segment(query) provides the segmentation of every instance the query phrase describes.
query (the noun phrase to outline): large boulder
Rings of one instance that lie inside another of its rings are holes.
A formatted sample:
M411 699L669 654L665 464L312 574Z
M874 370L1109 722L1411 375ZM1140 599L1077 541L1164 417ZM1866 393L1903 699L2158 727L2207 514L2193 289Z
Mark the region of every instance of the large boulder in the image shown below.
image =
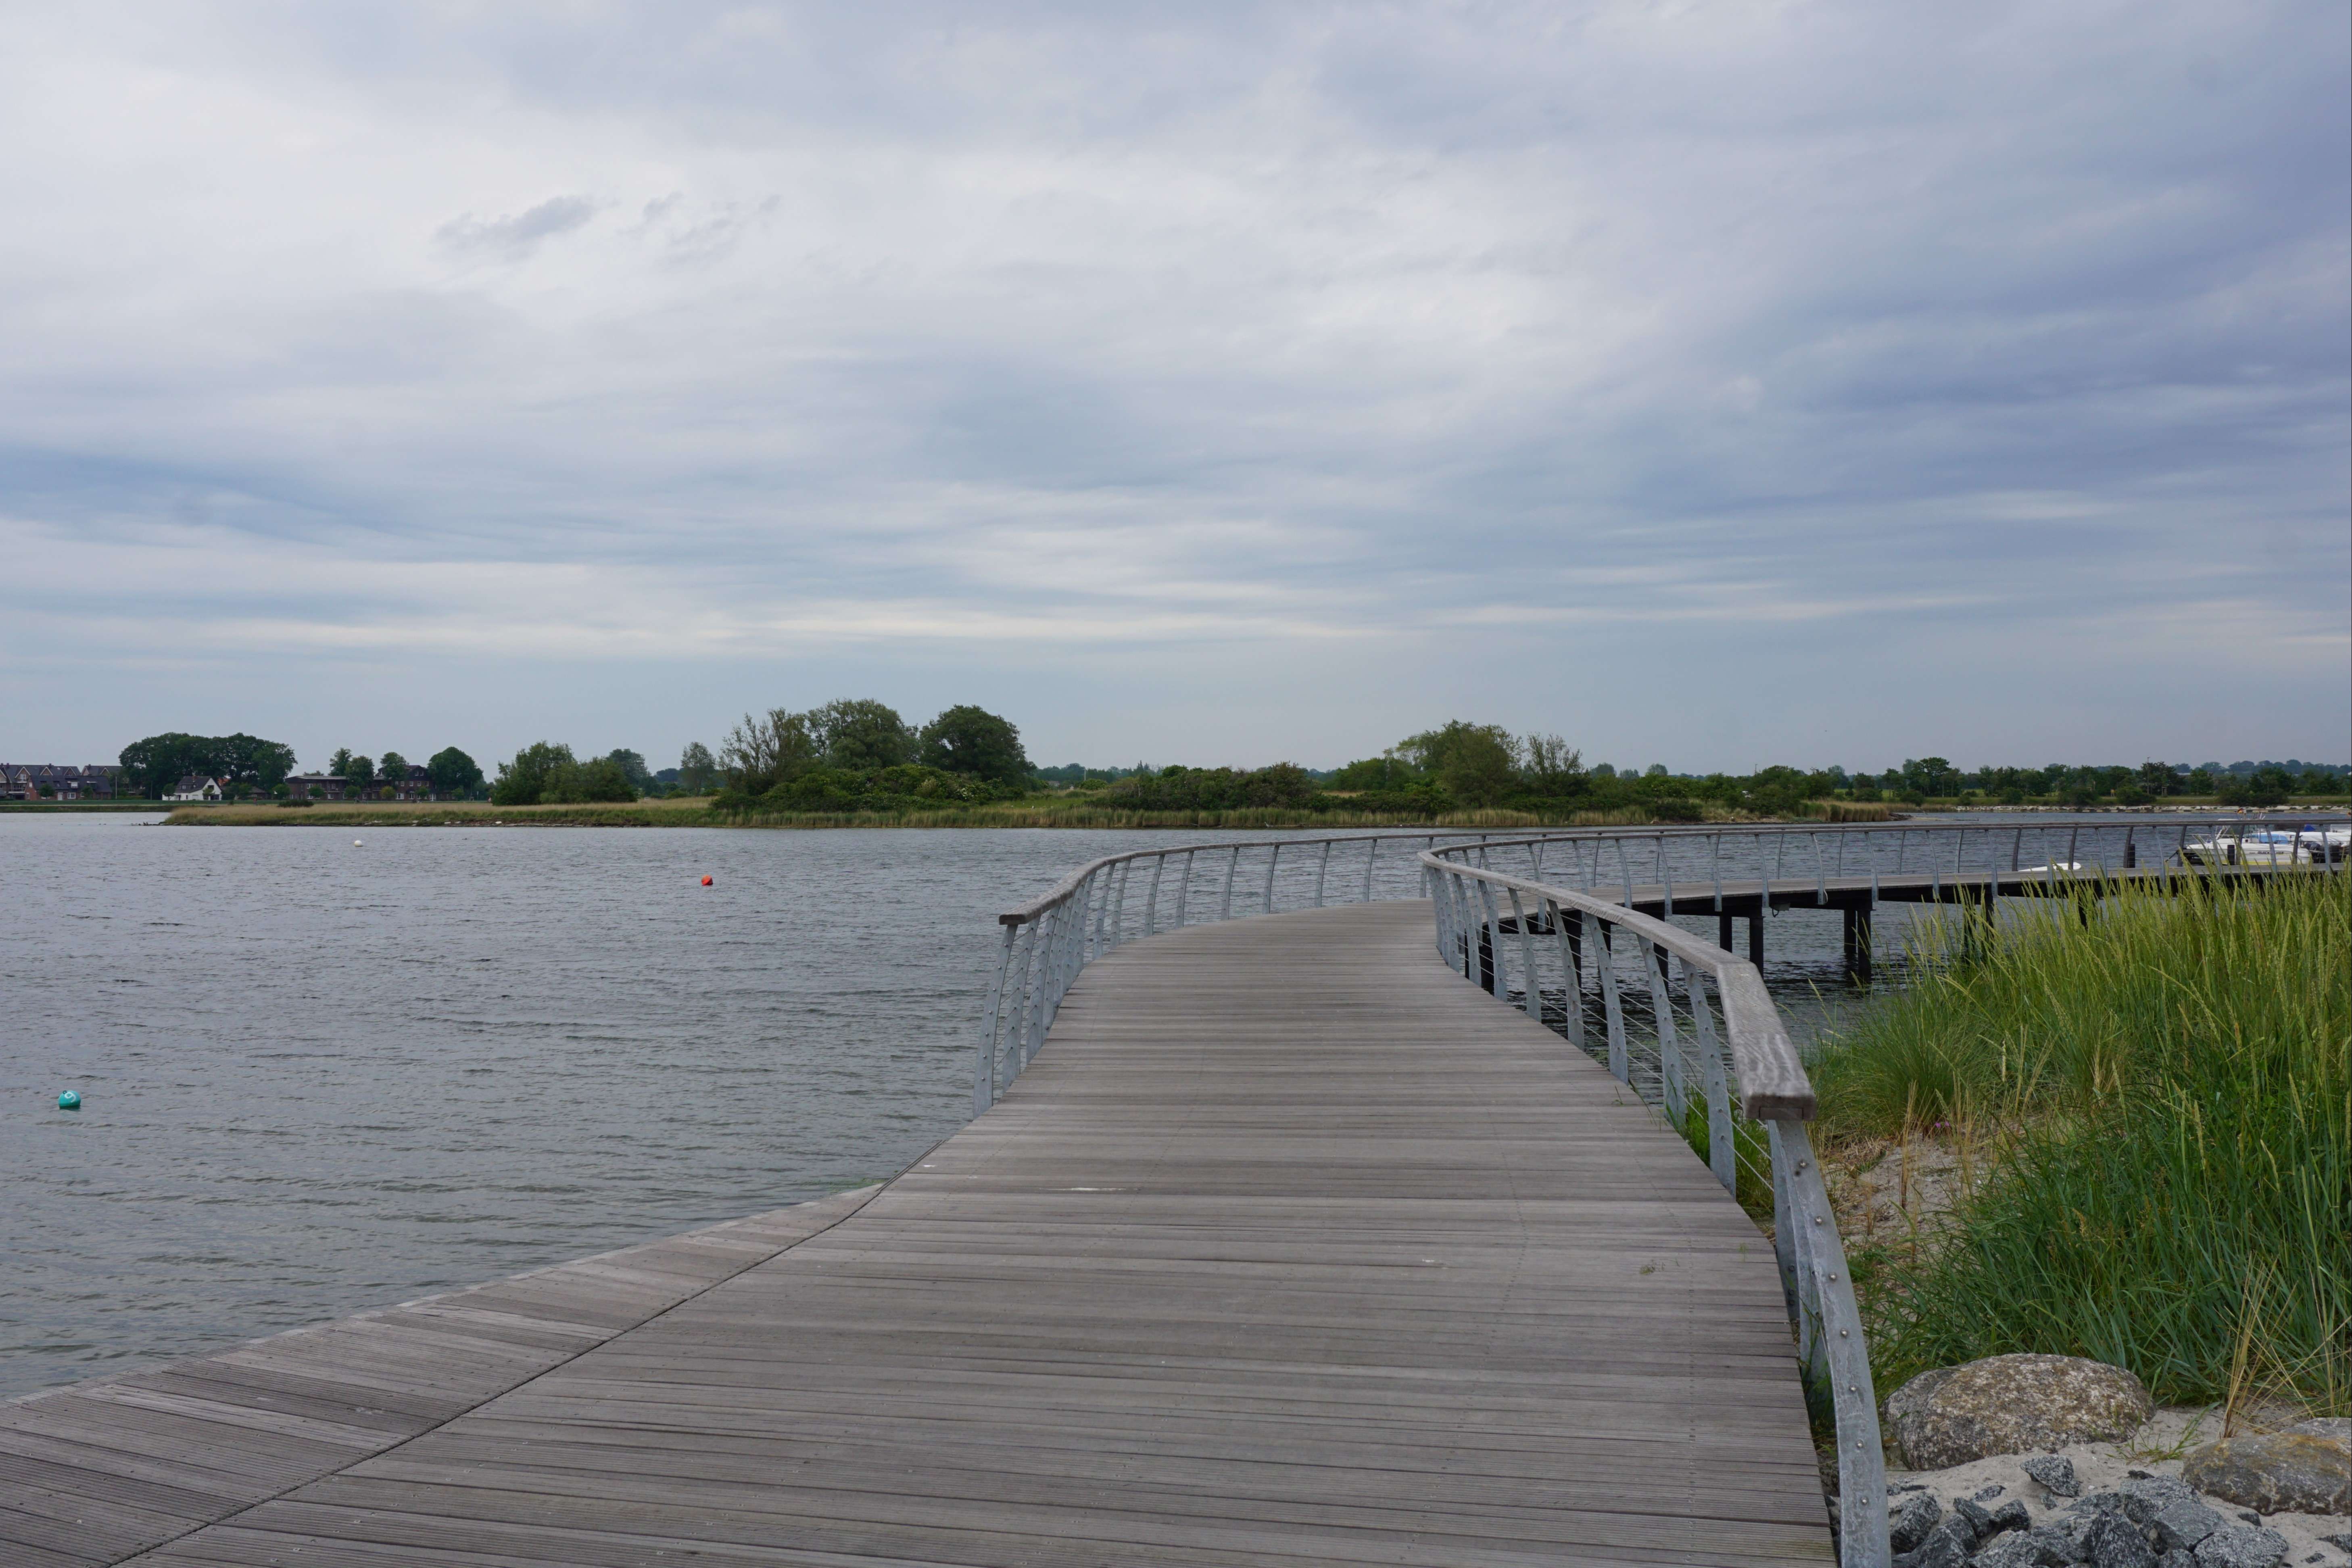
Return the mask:
M2264 1513L2293 1512L2321 1514L2352 1514L2352 1445L2301 1431L2227 1438L2193 1452L2183 1464L2182 1479L2198 1490Z
M2053 1450L2084 1442L2119 1440L2129 1436L2149 1419L2154 1405L2146 1389L2130 1372L2087 1359L2040 1354L2008 1354L1922 1373L1894 1392L1885 1401L1883 1415L1909 1468L1942 1469L1998 1455Z

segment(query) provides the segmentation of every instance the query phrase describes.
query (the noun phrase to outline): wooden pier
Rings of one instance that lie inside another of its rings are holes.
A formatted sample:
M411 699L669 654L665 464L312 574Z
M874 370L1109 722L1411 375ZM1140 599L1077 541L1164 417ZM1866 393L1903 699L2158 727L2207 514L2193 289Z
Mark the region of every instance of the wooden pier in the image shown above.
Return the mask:
M0 1406L0 1561L38 1568L97 1564L479 1565L1024 1564L1762 1564L1831 1562L1831 1541L1773 1248L1655 1112L1556 1035L1481 993L1432 952L1429 905L1398 900L1197 924L1115 949L1076 975L1038 1057L995 1106L887 1185L165 1369Z

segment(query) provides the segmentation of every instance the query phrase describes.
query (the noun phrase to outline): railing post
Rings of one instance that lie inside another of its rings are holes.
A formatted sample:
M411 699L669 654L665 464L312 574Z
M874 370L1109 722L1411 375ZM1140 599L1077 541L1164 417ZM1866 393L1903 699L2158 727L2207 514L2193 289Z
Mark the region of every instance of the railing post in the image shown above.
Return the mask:
M1730 1108L1728 1077L1718 1042L1700 967L1685 962L1685 990L1698 1039L1703 1090L1706 1102L1709 1134L1709 1166L1727 1191L1737 1196L1737 1153L1734 1125Z
M1664 949L1643 941L1641 945L1647 955L1651 973L1650 983L1658 1042L1661 1090L1678 1131L1685 1118L1687 1100L1679 1041L1672 1016L1671 955Z
M1100 902L1094 907L1094 953L1097 958L1109 952L1106 942L1106 923L1110 906L1111 891L1118 874L1118 868L1115 864L1104 868L1099 874L1102 883Z
M1332 845L1328 837L1323 844L1316 878L1315 907L1319 909L1325 906L1325 885Z
M999 963L988 996L974 1079L974 1116L982 1115L994 1103L996 1044L1000 1018L1017 930L1016 925L1002 925L1003 939L999 952Z
M1369 903L1373 900L1373 883L1374 868L1380 839L1376 835L1368 839L1368 852L1365 871L1362 901Z
M1584 1026L1582 1007L1582 980L1577 952L1577 939L1570 934L1567 922L1570 917L1581 922L1581 911L1564 910L1554 901L1546 899L1545 906L1549 919L1559 943L1565 984L1564 1007L1564 1026L1570 1040L1580 1052L1584 1047Z
M1231 848L1220 913L1220 921L1231 919L1234 887L1236 878L1239 855L1241 846L1237 843Z
M1162 850L1155 858L1154 869L1148 886L1144 933L1147 938L1156 934L1157 903L1161 876L1168 852Z
M1517 889L1508 889L1521 951L1525 989L1524 1010L1532 1020L1541 1023L1541 1001L1532 939L1526 912Z
M1124 926L1124 896L1132 873L1133 857L1119 862L1119 874L1116 888L1111 920L1111 936L1113 947L1123 944L1125 940Z
M1187 847L1181 876L1174 925L1180 930L1186 924L1189 899L1195 851Z
M1274 899L1276 873L1282 843L1276 840L1271 847L1264 889L1264 912L1271 914L1275 910Z
M1600 943L1599 958L1610 1070L1622 1082L1631 1086L1630 1063L1624 1028L1622 1007L1617 982L1614 926L1603 918L1591 928Z

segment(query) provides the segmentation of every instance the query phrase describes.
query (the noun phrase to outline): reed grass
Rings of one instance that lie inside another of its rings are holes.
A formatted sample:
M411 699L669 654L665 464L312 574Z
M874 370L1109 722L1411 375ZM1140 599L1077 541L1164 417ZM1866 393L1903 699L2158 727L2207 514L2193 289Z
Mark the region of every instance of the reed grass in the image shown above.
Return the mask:
M1939 1224L1877 1259L1870 1293L1874 1359L1885 1387L1923 1369L2017 1350L2083 1355L2130 1368L2164 1401L2236 1401L2254 1393L2334 1415L2352 1410L2352 876L2303 874L2259 885L2187 880L2173 890L2129 889L2016 928L1920 955L1926 975L1832 1041L1813 1066L1824 1142L1936 1136L1966 1142L1985 1172Z

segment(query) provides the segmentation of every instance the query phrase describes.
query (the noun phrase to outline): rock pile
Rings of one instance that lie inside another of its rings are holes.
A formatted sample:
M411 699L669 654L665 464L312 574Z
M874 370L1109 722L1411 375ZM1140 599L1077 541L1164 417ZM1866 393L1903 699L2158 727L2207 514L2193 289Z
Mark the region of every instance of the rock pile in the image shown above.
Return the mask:
M2168 1478L2139 1474L2115 1489L2082 1495L2071 1464L2060 1456L2032 1461L2029 1475L2053 1498L2075 1500L2036 1525L2024 1501L2012 1499L1990 1508L1993 1496L1955 1499L1949 1514L1925 1489L1894 1497L1887 1507L1895 1568L2282 1568L2290 1549L2286 1537L2243 1516L2232 1518L2201 1501L2190 1486Z

